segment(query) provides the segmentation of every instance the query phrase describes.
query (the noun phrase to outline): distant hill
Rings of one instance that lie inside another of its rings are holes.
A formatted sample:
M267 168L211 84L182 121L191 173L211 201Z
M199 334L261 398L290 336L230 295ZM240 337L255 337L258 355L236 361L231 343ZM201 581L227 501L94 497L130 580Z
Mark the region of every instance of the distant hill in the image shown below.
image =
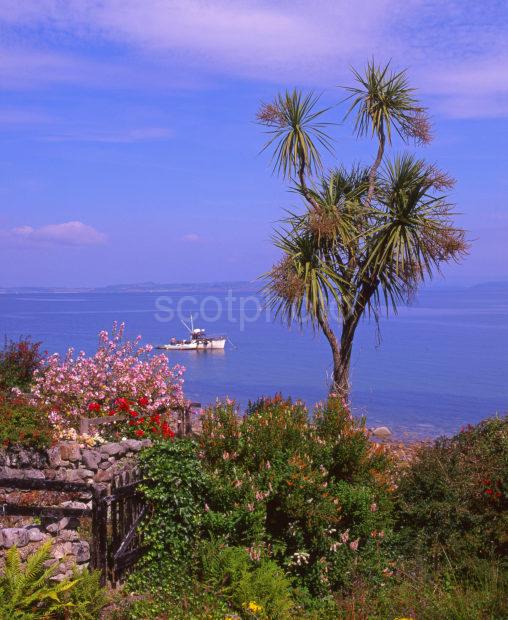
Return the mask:
M259 282L240 281L226 282L188 283L169 283L165 284L152 282L137 283L131 284L118 284L95 288L91 292L107 293L148 292L186 292L190 291L209 292L215 292L232 290L251 291L259 290L260 286Z
M508 281L494 281L488 282L478 284L474 286L470 287L471 290L482 291L482 290L495 292L496 291L508 291Z
M227 290L256 292L261 288L261 284L256 281L252 282L246 281L235 281L229 282L188 283L165 283L148 282L125 284L116 284L100 287L0 287L0 294L55 293L136 293L159 292L198 292L202 293L221 292L227 292Z

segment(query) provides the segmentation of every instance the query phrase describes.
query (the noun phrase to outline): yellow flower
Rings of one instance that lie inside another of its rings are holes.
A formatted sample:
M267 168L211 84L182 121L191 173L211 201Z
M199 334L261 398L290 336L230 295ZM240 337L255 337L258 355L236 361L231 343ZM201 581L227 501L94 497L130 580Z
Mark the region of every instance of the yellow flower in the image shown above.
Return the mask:
M244 607L249 611L256 615L257 614L262 610L262 606L258 604L254 601L250 601L248 604L244 604Z
M397 618L393 619L395 620L414 620L414 618L410 617L399 617Z

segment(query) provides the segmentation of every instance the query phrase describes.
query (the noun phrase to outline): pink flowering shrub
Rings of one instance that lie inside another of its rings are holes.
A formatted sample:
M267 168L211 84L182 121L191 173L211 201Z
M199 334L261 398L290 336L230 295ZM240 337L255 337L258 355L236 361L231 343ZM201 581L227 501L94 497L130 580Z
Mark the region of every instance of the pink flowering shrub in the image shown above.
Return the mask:
M171 367L165 354L151 355L153 345L140 345L141 335L131 342L123 340L124 324L114 324L111 334L106 331L99 332L99 341L96 353L88 357L82 350L76 355L71 347L63 358L57 353L45 357L41 366L34 374L32 393L33 404L49 407L51 421L63 427L76 427L79 417L86 415L97 416L98 412L90 411L90 403L101 405L96 410L105 414L114 407L117 400L121 397L137 403L142 398L148 414L172 409L183 404L183 367L178 365Z

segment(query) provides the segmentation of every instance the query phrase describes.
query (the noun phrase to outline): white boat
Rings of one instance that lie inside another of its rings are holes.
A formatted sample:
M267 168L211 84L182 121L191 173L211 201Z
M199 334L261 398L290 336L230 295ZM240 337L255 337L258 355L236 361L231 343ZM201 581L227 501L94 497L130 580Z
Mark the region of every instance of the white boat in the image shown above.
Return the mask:
M190 338L181 340L173 338L166 344L158 345L157 348L167 350L201 350L224 349L227 337L225 336L208 336L204 329L196 328L193 327L192 316L191 318L191 326L190 328L182 321L189 330L190 334Z

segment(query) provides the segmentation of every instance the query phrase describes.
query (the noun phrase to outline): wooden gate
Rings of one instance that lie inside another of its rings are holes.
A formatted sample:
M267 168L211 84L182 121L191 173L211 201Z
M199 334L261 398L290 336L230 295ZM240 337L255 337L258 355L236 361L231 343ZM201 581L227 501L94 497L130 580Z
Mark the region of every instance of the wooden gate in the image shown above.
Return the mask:
M141 478L139 469L122 472L113 479L111 486L111 494L102 500L109 505L109 519L110 525L107 538L107 572L110 582L115 585L128 568L132 566L145 550L140 526L143 519L147 516L148 508L139 489Z

